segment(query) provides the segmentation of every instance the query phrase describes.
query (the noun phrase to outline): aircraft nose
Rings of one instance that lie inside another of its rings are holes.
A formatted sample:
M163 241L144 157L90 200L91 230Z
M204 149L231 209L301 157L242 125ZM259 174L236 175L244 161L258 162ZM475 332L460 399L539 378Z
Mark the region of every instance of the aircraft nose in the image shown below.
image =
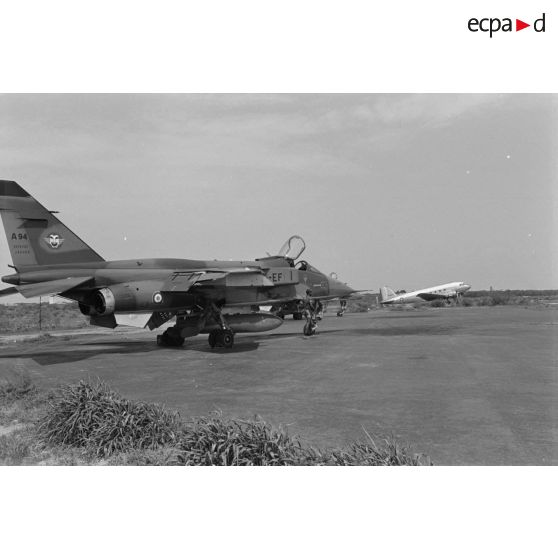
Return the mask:
M354 292L354 290L346 284L338 280L329 277L329 294L333 296L340 296L338 297L346 296Z
M464 282L463 287L463 292L465 292L471 289L471 285L465 284Z

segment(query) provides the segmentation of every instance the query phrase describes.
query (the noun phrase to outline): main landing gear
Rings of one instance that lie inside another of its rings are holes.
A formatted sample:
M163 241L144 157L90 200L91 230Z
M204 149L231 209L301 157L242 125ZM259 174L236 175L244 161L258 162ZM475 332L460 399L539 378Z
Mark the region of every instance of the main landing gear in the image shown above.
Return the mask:
M346 310L347 302L346 300L340 300L340 309L337 313L338 318L339 317L342 317L344 314Z
M229 349L233 347L234 341L234 332L228 328L223 328L225 329L214 330L209 333L208 342L211 348L217 347L221 347Z
M157 346L178 347L183 346L184 342L184 337L181 336L179 328L175 326L169 328L161 335L157 335Z
M219 329L213 330L209 333L208 341L210 348L221 347L228 349L232 348L234 343L234 333L225 321L220 308L215 304L213 302L208 310L209 315L220 327Z
M167 329L163 334L157 336L157 345L164 347L181 347L184 343L185 337L195 336L203 330L209 321L208 327L218 325L218 328L210 330L208 341L210 348L221 347L228 349L232 348L234 344L234 332L228 325L225 320L219 307L213 303L205 308L194 325L188 322L188 320L178 317L176 325Z

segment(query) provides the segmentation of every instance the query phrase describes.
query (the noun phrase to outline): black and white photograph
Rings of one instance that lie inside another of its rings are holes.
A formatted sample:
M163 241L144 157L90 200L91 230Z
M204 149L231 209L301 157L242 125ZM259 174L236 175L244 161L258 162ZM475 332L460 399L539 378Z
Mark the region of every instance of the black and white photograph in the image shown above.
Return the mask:
M552 67L556 40L551 6L501 1L449 5L437 0L391 6L358 0L267 3L245 0L200 4L170 0L83 5L56 0L49 6L34 2L3 8L3 70L0 77L0 475L6 555L98 556L109 555L297 556L370 554L447 556L544 554L550 551L558 445L558 86Z
M0 99L5 138L1 206L6 241L2 243L3 297L0 356L6 413L2 444L4 464L367 465L556 465L555 427L556 423L555 325L558 308L553 207L558 97L551 95L402 94L386 95L143 95L3 95ZM29 420L41 415L35 429Z

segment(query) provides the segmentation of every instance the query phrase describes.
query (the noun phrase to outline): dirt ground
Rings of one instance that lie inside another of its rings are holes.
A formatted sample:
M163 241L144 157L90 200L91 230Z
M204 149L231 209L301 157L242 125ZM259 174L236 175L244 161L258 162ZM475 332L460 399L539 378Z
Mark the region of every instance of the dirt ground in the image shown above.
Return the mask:
M431 308L420 310L380 310L362 314L326 315L316 337L306 338L302 335L302 322L289 319L278 329L268 334L238 335L233 350L210 349L205 335L187 340L183 348L157 348L154 333L134 330L64 333L38 339L0 335L0 376L24 372L40 385L48 387L89 377L101 377L125 397L164 403L184 416L203 415L218 409L230 417L250 417L258 415L275 424L287 425L290 432L320 446L338 446L363 437L363 428L376 437L394 434L399 440L410 443L415 451L427 453L436 464L517 465L558 464L558 308L507 307Z

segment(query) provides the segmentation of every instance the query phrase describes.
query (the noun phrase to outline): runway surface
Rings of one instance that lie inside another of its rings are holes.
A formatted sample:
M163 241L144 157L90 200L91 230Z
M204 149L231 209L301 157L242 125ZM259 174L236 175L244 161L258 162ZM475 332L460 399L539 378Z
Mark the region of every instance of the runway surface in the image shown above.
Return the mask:
M509 307L449 308L414 310L377 310L365 314L325 315L316 337L306 338L301 334L303 322L287 319L282 327L267 334L237 335L233 350L209 349L206 335L188 339L183 348L158 348L153 332L125 330L64 335L44 343L16 342L4 335L0 340L0 376L24 370L40 385L50 386L99 376L126 397L163 403L186 417L220 410L228 417L251 417L257 414L276 425L281 424L307 442L322 446L339 446L364 436L363 428L378 438L393 434L401 441L410 443L414 451L429 454L435 464L521 465L558 464L558 309Z

